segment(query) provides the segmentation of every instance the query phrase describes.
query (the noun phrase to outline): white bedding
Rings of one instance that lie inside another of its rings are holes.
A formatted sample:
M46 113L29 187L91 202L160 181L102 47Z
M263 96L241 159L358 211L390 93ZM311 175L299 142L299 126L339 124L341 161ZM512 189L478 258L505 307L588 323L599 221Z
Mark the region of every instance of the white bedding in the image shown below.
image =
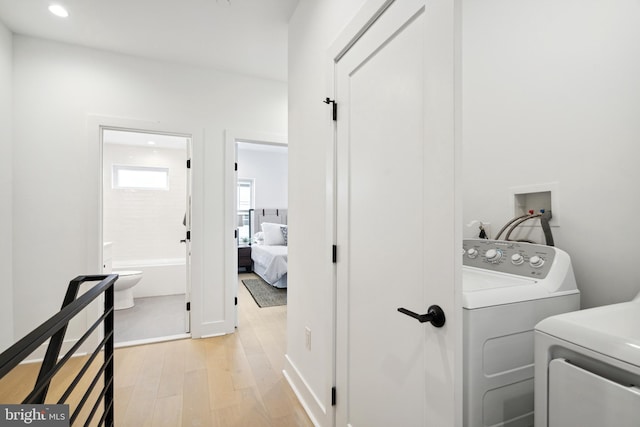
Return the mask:
M287 274L288 246L252 245L251 257L256 265L254 268L266 282L272 285L277 286L276 282L287 283L280 280Z

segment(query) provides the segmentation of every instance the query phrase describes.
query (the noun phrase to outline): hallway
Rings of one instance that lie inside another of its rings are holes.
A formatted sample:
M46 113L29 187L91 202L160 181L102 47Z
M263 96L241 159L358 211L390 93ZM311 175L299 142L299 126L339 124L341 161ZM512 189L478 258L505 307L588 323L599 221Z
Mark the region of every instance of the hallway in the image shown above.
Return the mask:
M286 346L286 306L259 309L243 285L238 285L240 326L235 334L198 340L181 340L142 346L116 349L115 398L116 426L213 426L217 427L246 426L300 427L313 426L282 374ZM239 280L245 276L240 273Z

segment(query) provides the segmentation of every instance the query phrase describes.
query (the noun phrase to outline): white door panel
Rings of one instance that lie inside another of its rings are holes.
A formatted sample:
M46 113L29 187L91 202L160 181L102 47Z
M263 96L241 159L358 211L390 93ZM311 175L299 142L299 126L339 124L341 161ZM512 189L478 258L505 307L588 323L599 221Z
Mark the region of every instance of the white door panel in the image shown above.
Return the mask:
M444 391L450 404L439 407L439 420L449 420L453 426L453 330L446 325L441 330L397 312L397 308L402 307L424 314L448 286L453 296L454 283L434 283L431 279L434 268L449 268L453 264L440 266L428 261L433 240L454 241L454 229L445 227L432 229L427 221L431 210L448 210L452 216L452 204L439 205L439 195L430 183L437 179L453 189L452 174L444 171L452 167L453 150L432 149L433 144L426 129L425 48L427 18L423 0L396 0L382 14L336 63L335 85L338 113L336 150L337 188L336 194L338 259L337 268L337 346L336 350L337 426L430 426L432 407L428 404L430 397Z

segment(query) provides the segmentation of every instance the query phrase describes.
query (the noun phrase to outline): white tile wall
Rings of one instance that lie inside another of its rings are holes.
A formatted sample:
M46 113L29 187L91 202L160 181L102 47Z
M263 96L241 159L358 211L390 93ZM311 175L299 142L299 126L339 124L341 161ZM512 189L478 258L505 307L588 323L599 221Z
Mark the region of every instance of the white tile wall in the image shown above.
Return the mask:
M186 206L186 150L137 147L112 144L104 144L103 163L103 211L104 241L113 242L113 263L137 260L176 258L185 257L184 244L179 243L185 236L185 228L182 223ZM111 176L113 164L122 165L165 167L169 169L169 191L159 190L112 189Z

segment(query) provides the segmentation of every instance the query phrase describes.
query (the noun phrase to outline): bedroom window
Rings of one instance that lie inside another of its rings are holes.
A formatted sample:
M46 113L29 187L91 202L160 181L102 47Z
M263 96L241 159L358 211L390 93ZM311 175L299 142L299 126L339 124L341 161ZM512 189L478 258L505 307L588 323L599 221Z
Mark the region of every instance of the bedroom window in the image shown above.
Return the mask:
M112 188L117 189L134 189L157 190L169 190L169 168L122 165L112 165Z
M253 207L253 179L238 179L238 205L237 207L238 211L247 211Z
M249 244L251 237L249 234L249 224L250 218L249 213L249 209L253 208L254 204L253 198L254 198L254 179L238 179L237 190L237 203L239 243L244 244Z

